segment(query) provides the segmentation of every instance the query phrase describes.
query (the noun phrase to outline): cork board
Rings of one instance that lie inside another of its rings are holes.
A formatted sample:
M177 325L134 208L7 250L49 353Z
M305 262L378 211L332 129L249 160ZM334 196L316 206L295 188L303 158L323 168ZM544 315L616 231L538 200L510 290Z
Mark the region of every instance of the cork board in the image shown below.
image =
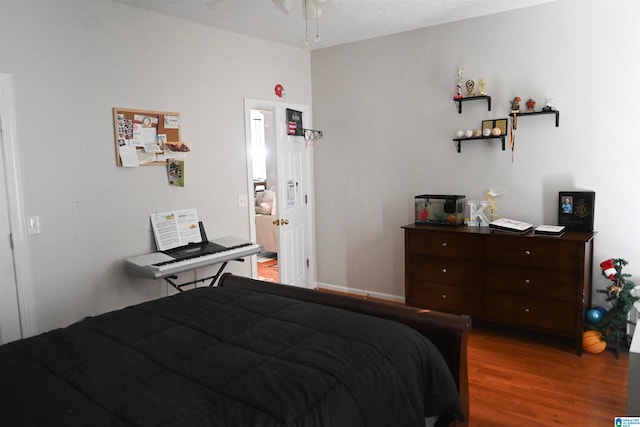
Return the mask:
M142 166L167 165L167 160L164 151L164 143L181 143L181 120L180 113L120 108L114 107L113 112L116 155L116 166Z

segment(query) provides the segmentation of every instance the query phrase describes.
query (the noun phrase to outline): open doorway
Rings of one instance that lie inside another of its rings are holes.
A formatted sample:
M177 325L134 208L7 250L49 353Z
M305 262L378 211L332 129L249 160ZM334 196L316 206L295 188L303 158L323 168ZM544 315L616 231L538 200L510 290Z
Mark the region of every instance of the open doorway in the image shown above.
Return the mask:
M262 245L264 251L258 255L257 264L258 279L279 282L278 265L278 235L276 227L277 215L277 167L276 150L273 120L273 112L269 110L251 109L250 113L251 121L251 147L253 195L255 214L256 243Z
M290 134L287 113L289 109L296 111L302 119L303 128L311 127L310 106L260 100L245 99L245 117L248 187L249 194L253 196L253 203L249 202L249 215L251 240L263 246L271 264L269 271L273 278L277 272L277 282L309 288L315 286L315 246L313 204L313 170L312 147L307 145L303 136ZM252 258L252 277L259 277L258 256Z

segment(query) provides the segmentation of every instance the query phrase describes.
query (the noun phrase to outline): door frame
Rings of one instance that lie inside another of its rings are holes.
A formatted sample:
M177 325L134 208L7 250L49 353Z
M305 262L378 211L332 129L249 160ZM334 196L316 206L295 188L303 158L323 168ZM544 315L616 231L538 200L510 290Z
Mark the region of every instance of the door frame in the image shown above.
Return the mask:
M244 102L245 110L245 137L247 168L247 192L250 203L248 203L249 213L250 239L254 242L256 238L255 213L255 207L253 201L253 167L251 153L252 146L251 133L251 110L267 110L275 112L276 107L288 108L310 112L305 120L305 126L312 127L311 116L311 107L307 105L245 98ZM313 146L308 146L306 152L306 162L308 166L305 172L307 202L306 231L308 238L305 249L309 263L306 287L311 288L317 284L316 273L315 228L314 191ZM252 277L257 278L257 256L251 256L251 271Z
M0 72L0 124L2 128L2 135L1 139L7 189L7 198L12 241L17 294L18 298L18 308L20 319L21 337L25 338L36 334L36 326L32 287L32 282L30 262L28 254L26 226L23 220L26 216L24 215L23 200L16 125L12 77L10 73Z

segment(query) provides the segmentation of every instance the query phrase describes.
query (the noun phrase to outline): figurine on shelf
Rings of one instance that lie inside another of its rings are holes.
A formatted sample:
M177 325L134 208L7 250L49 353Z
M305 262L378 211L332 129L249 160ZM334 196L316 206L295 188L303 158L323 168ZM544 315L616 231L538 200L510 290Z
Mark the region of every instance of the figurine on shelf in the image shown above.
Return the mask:
M458 99L463 97L462 86L462 79L463 81L462 72L462 67L459 67L458 69L456 81L456 92L454 96L454 99Z
M486 82L484 78L481 78L478 83L478 95L480 96L484 96L485 94L485 90Z
M520 112L520 108L519 103L521 100L521 98L517 96L511 101L511 112L514 113L518 113Z
M474 94L475 82L472 80L467 80L466 83L467 95L465 96L470 97L474 96Z
M527 112L534 112L534 109L536 102L532 99L531 98L526 102Z
M542 109L542 111L553 111L553 99L545 99L545 105Z

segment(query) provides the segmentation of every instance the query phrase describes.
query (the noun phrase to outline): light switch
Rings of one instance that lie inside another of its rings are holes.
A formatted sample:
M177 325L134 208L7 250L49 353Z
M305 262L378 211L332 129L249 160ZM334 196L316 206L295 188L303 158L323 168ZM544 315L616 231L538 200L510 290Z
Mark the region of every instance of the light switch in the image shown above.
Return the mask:
M41 234L40 220L39 216L29 216L27 219L28 234L31 235Z

